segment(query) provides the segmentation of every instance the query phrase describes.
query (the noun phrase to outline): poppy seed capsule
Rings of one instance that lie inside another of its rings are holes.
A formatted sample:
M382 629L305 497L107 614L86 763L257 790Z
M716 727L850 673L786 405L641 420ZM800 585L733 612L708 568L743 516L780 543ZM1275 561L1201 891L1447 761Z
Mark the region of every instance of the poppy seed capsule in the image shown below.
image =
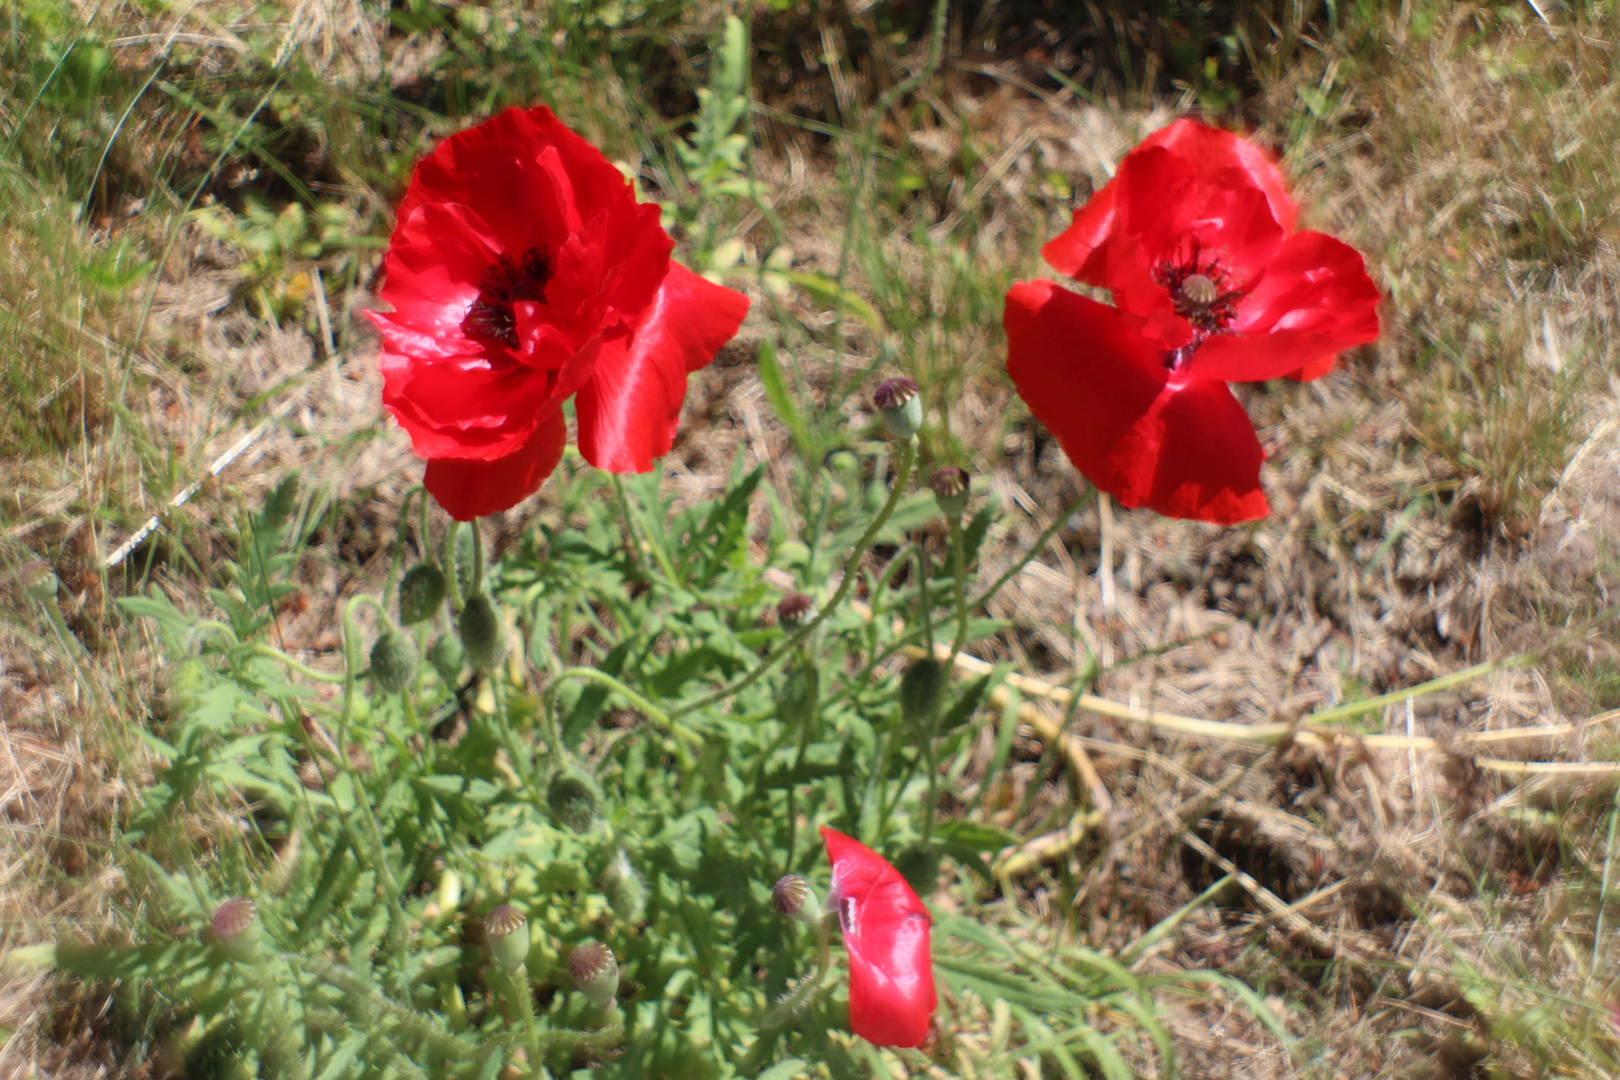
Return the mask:
M489 671L497 665L504 651L499 618L492 602L486 594L480 592L469 596L458 621L459 634L468 661L480 671Z
M576 948L570 955L567 966L579 990L595 1005L602 1008L610 1007L614 1002L619 984L619 974L617 962L611 950L601 942L589 941Z
M410 626L430 618L442 604L446 593L446 580L442 571L434 563L422 562L409 569L400 581L399 592L399 611L400 621L403 625Z
M494 909L485 916L483 923L487 941L492 957L503 967L510 971L516 971L525 965L530 948L526 914L510 904L503 904Z
M966 471L956 466L947 466L933 473L930 483L935 495L937 504L942 514L952 520L960 520L967 507L970 479Z
M807 924L812 924L818 919L818 901L816 895L805 878L794 874L788 874L779 879L772 889L772 906L781 914Z
M790 626L796 626L812 611L813 601L810 596L800 593L795 593L784 598L778 605L777 611L779 623Z
M909 378L898 377L881 382L873 395L873 402L878 409L885 425L894 437L902 441L911 439L922 426L922 404L918 391L918 385Z
M388 693L402 693L411 686L415 679L419 662L418 650L413 639L393 625L385 625L375 642L370 653L371 674L378 687Z
M1182 280L1179 291L1181 298L1190 306L1201 309L1207 309L1215 303L1219 294L1215 283L1209 276L1199 273L1193 273Z
M233 959L245 961L251 959L257 952L261 934L256 915L256 906L252 901L239 897L231 897L222 902L214 911L209 927L215 942Z
M931 657L923 657L915 662L902 677L899 693L902 720L909 725L920 727L930 722L937 707L943 681L943 670L939 662Z
M57 577L49 564L41 560L35 560L23 564L17 571L17 579L25 595L38 602L45 603L55 598L59 585Z

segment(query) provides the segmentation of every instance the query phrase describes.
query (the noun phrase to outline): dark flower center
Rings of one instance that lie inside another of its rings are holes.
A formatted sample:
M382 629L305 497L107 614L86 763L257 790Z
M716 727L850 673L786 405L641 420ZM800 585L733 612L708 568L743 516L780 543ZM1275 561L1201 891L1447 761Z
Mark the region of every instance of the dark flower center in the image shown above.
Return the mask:
M1236 317L1236 305L1244 295L1244 290L1233 286L1230 275L1215 255L1204 253L1198 240L1193 239L1185 256L1178 255L1161 263L1155 270L1153 278L1168 291L1176 312L1193 326L1199 341L1212 334L1222 332Z
M518 344L515 315L512 304L519 301L545 302L545 286L553 275L549 256L540 247L532 247L517 256L503 253L495 264L485 270L479 281L479 294L463 321L463 329L469 334L493 340L514 349Z

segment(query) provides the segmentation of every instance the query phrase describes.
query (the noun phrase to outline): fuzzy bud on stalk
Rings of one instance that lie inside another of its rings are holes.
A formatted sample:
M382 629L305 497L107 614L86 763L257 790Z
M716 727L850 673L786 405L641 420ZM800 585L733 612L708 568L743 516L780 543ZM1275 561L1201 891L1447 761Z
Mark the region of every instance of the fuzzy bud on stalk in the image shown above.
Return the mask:
M915 662L902 677L899 693L899 701L903 720L906 724L919 727L924 726L931 720L939 701L943 679L943 670L939 662L932 657L923 657Z
M459 618L458 628L468 661L476 668L482 671L492 670L503 656L504 648L499 617L491 600L486 594L480 592L469 596Z
M819 916L818 898L806 879L799 875L789 874L779 879L772 889L772 902L778 913L807 924L814 924Z
M555 818L574 832L587 833L595 822L598 798L594 785L581 776L571 773L562 773L553 778L547 792L548 807Z
M399 605L400 623L409 626L427 620L438 610L446 595L446 580L442 571L433 563L421 562L409 569L399 583Z
M41 560L35 560L23 564L17 571L17 579L25 595L31 599L41 603L48 603L56 597L59 585L58 578L49 564Z
M222 902L216 909L211 919L209 928L214 940L231 958L241 961L251 960L257 952L261 936L261 929L257 917L255 904L250 900L239 897L231 897Z
M392 624L385 624L373 645L370 655L371 674L378 687L388 693L402 693L414 683L419 663L418 650L413 639Z
M785 626L797 626L812 613L813 601L810 596L800 593L796 593L785 597L777 606L778 623Z
M621 849L615 855L603 875L602 883L604 893L618 918L627 923L637 923L644 917L647 891L645 883L630 861L625 851Z
M902 441L908 440L915 436L922 424L922 404L916 383L909 378L899 377L880 382L872 398L885 425L894 437Z
M446 686L454 686L465 663L465 652L458 638L452 635L445 635L438 638L430 648L428 654L428 659Z
M611 1007L614 1003L619 984L619 972L616 959L610 949L602 942L590 941L581 945L573 951L568 960L568 969L578 988L592 1003L601 1008Z
M930 483L935 495L940 512L947 518L954 521L960 520L967 507L970 477L966 471L956 466L948 466L938 470L932 475Z
M486 915L483 922L489 949L496 962L509 971L517 971L525 965L531 944L527 928L527 917L522 911L509 904L503 904Z

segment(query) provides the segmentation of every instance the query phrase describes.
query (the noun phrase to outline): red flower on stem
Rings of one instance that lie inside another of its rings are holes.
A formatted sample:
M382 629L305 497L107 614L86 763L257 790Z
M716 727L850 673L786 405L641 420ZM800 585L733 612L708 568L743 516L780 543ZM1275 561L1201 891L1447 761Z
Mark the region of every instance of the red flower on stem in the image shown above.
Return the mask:
M877 1046L918 1047L928 1034L937 1002L931 962L929 914L911 887L892 865L857 840L825 826L820 829L833 868L830 898L836 909L850 959L849 1013L852 1030Z
M709 282L670 259L673 243L660 225L658 206L636 202L630 185L602 155L541 106L527 111L512 109L443 141L418 164L398 213L379 297L394 310L368 313L383 337L384 404L408 432L416 452L428 460L425 486L453 517L463 521L509 508L538 489L560 460L567 437L562 402L574 395L580 452L590 464L614 472L646 471L672 444L689 373L707 364L737 330L749 306L745 296Z
M1072 225L1042 249L1052 267L1085 283L1109 289L1117 309L1087 301L1047 281L1016 284L1007 296L1008 371L1035 416L1048 426L1082 474L1127 506L1146 506L1168 515L1230 524L1267 513L1258 473L1264 456L1247 420L1224 383L1284 377L1310 380L1326 373L1339 352L1377 338L1379 293L1356 250L1323 233L1293 231L1296 210L1275 164L1258 148L1235 134L1184 119L1156 132L1126 156L1115 177L1076 213Z

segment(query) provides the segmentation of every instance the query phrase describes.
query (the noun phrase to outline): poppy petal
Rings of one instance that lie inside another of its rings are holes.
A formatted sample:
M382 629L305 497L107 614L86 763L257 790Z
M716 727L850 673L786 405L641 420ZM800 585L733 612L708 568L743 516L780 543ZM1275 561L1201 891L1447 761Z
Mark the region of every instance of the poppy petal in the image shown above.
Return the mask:
M560 408L555 408L539 420L529 437L515 452L493 460L475 460L441 457L428 459L424 484L441 506L457 521L467 521L508 509L535 492L558 465L566 445L567 423Z
M604 344L590 380L580 387L576 403L580 452L591 465L613 472L645 472L651 468L652 459L670 450L685 394L688 374L707 364L718 349L736 333L750 305L744 295L712 283L676 263L670 263L667 275L631 336Z
M1194 378L1169 390L1157 414L1160 450L1147 505L1163 515L1229 525L1266 516L1269 508L1258 475L1265 455L1247 415L1224 383Z
M1326 373L1339 352L1375 340L1379 332L1378 306L1382 295L1366 272L1363 258L1354 248L1320 232L1303 232L1290 237L1270 263L1264 275L1240 302L1231 334L1214 336L1201 347L1194 363L1199 377L1231 381L1254 381L1285 376L1310 379Z
M1159 455L1158 428L1148 417L1168 380L1167 352L1142 333L1140 322L1114 308L1075 294L1046 280L1015 284L1007 295L1004 320L1008 339L1008 373L1033 414L1052 432L1075 467L1096 486L1132 508L1151 498L1155 463Z
M833 868L831 896L837 907L850 964L849 1014L852 1031L878 1046L918 1047L927 1037L938 1000L932 972L929 913L903 876L878 854L851 837L825 826L820 829Z

